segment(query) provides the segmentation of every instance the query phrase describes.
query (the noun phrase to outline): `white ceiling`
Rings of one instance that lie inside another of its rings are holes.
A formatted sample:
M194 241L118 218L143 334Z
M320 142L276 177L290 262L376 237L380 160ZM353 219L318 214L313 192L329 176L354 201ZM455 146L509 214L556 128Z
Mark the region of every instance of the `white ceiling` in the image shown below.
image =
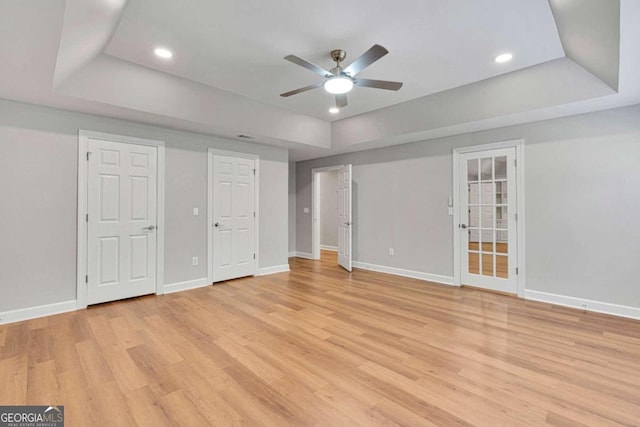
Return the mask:
M0 97L20 101L231 138L241 133L254 136L253 142L288 148L290 159L300 160L430 139L640 103L640 48L640 0L400 0L393 2L280 0L276 2L201 0L0 0ZM398 93L356 88L350 96L350 106L336 117L325 113L333 101L321 90L282 100L278 93L317 81L315 75L281 58L290 52L329 68L328 50L338 47L349 51L348 63L376 42L385 46L392 52L363 73L364 77L404 81L406 86ZM150 52L159 43L175 49L175 59L168 63L159 62ZM514 61L502 67L491 61L502 50L514 51Z
M394 2L373 2L369 0L278 1L250 0L232 2L204 0L129 0L119 24L106 48L106 54L290 110L326 120L341 119L481 80L564 56L548 0L398 0ZM329 55L330 50L339 48L347 50L349 63L375 43L385 46L390 53L361 73L361 77L405 82L403 88L398 92L356 87L349 95L349 105L336 116L327 112L335 102L322 88L287 98L279 97L280 93L321 81L322 77L282 59L289 54L295 54L328 69L334 65ZM153 55L153 47L167 46L176 53L172 61L161 60ZM505 51L514 52L514 60L507 64L496 64L492 58Z

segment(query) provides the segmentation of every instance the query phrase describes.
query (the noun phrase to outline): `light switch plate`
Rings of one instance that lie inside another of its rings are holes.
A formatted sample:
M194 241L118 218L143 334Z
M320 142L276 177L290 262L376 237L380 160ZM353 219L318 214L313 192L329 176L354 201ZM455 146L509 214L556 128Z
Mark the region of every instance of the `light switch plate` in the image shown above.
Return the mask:
M305 207L303 210L304 213L308 214L309 212L309 208Z
M195 207L193 209L193 216L198 216L199 214L199 208Z
M448 210L448 215L453 216L453 207L449 207Z

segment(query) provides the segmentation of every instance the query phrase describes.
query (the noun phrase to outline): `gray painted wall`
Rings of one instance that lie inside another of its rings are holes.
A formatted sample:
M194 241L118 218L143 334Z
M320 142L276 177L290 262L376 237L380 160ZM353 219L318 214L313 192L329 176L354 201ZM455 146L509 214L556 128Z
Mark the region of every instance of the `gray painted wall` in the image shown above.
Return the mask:
M0 312L76 299L76 246L77 156L78 130L82 129L163 140L166 144L165 241L165 284L205 278L207 275L207 148L213 148L254 153L260 155L260 268L287 264L287 207L288 155L287 150L239 141L177 131L101 117L0 100ZM200 258L199 266L190 266L193 255ZM192 216L192 207L200 208L200 216Z
M328 171L319 174L320 198L320 244L327 246L337 247L338 243L338 194L337 190L338 184L338 171Z
M311 206L311 168L353 163L354 260L369 263L453 277L453 256L452 217L447 214L447 198L452 195L452 148L515 139L525 139L526 285L527 289L636 307L640 307L640 289L637 285L640 228L636 227L640 204L640 105L631 107L473 133L392 147L347 154L297 163L297 194L296 209L297 251L311 253L311 217L302 210ZM388 256L388 249L394 247L396 256Z
M288 250L290 253L296 251L296 215L295 217L296 209L296 167L295 162L289 163L288 192L288 215L289 219L288 230Z

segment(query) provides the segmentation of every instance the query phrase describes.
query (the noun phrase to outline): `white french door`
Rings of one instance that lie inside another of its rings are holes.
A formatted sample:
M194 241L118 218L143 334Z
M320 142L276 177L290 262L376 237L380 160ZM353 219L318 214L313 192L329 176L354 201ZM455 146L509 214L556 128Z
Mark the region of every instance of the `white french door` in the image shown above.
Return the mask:
M461 284L479 287L507 293L517 293L517 283L516 270L517 264L516 160L516 149L512 147L466 153L459 156L459 178L460 236Z
M338 264L349 271L352 271L352 165L350 164L341 168L338 172L338 208L339 216L338 239Z
M87 303L94 304L148 294L156 292L157 237L156 232L158 208L158 173L157 169L158 159L157 147L125 143L89 138L88 145L87 240L88 249L87 266Z
M256 245L255 232L256 222L255 191L256 164L254 159L213 154L212 192L212 255L212 269L213 281L217 282L256 274Z

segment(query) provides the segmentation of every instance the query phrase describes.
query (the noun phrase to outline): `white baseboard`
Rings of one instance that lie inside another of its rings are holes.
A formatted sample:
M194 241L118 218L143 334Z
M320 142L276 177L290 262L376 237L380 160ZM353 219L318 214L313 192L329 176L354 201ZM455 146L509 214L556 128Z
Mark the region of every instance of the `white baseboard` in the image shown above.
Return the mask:
M2 312L0 312L0 324L4 324L22 321L68 312L75 311L77 308L77 301L75 300L61 302L14 310Z
M284 272L289 272L290 270L289 264L286 264L282 265L274 266L270 267L266 267L258 269L258 273L255 275L260 276L261 276L279 273Z
M315 260L315 259L311 253L300 252L296 252L295 255L295 257L302 258L306 259Z
M525 290L525 298L531 300L548 303L600 313L635 319L640 319L640 307L632 307L574 297L560 295L532 290Z
M193 280L164 285L163 289L163 293L166 294L192 289L203 287L210 285L211 283L208 278L201 278Z
M338 251L338 248L336 246L320 245L321 250L331 251L336 252Z
M421 272L385 266L378 265L357 261L352 262L353 267L373 271L385 273L399 276L423 280L431 282L453 286L458 286L454 284L454 278L449 276L440 275Z
M288 253L288 256L289 258L296 257L296 251L292 251Z

